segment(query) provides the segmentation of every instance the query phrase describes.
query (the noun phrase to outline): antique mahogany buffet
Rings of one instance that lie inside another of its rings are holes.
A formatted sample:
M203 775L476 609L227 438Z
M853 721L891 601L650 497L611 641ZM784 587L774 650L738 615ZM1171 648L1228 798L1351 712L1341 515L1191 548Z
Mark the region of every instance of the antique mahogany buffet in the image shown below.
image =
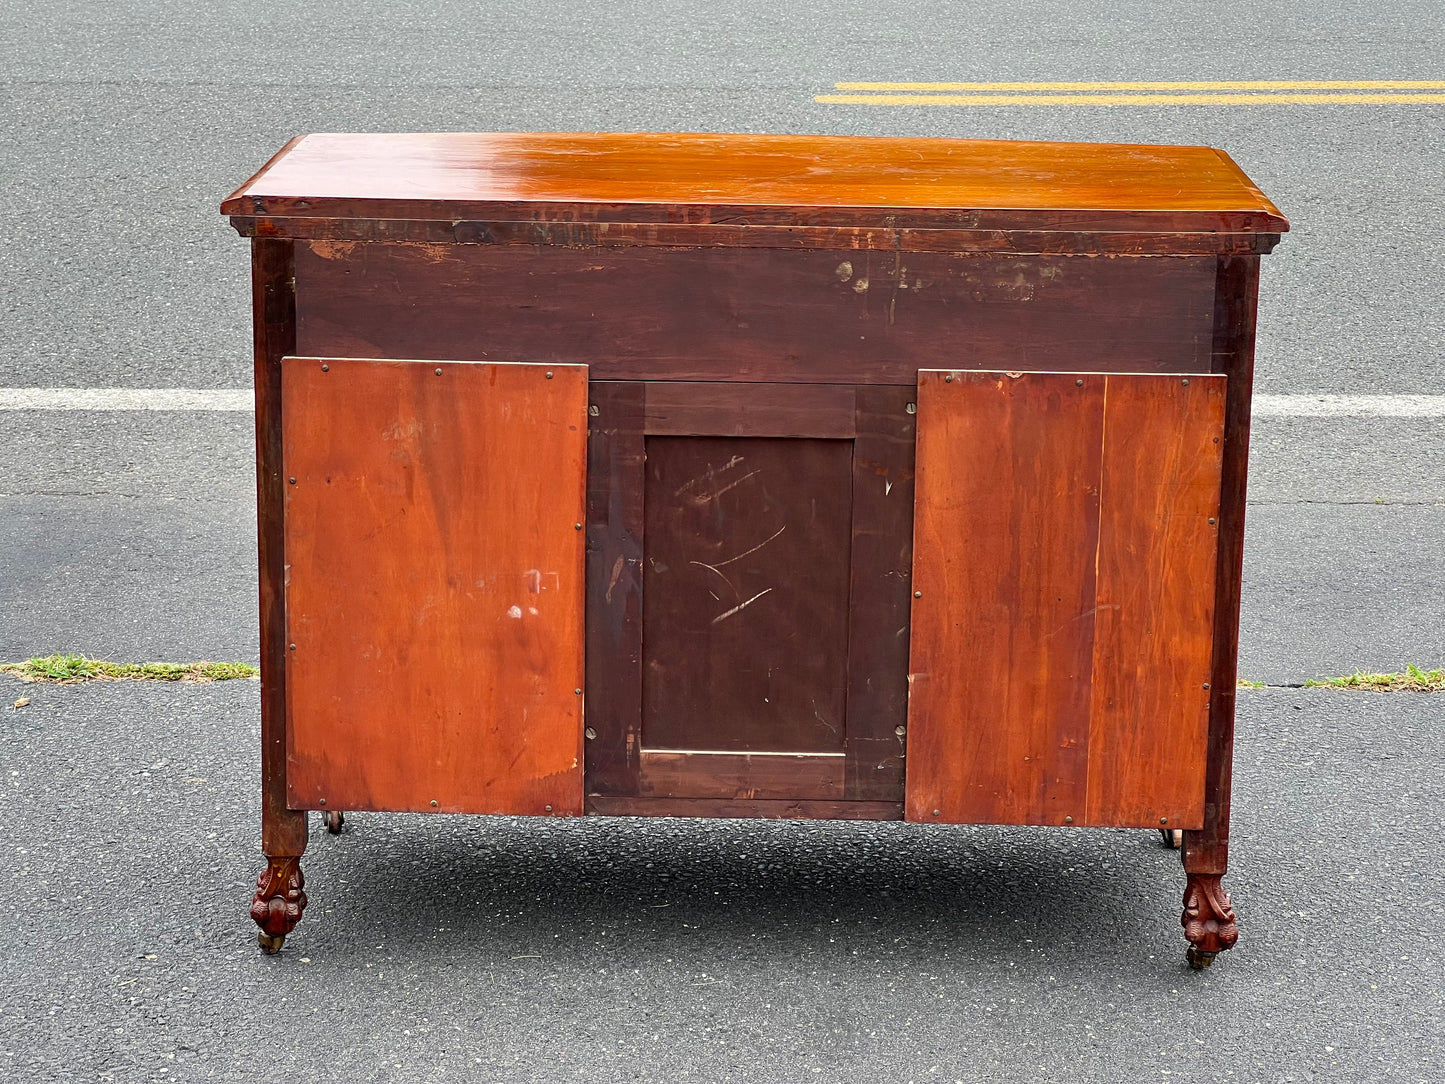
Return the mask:
M301 918L308 810L339 831L343 811L897 819L929 823L1137 827L1182 834L1189 962L1202 968L1237 938L1226 873L1242 545L1258 267L1289 224L1226 154L1209 148L909 139L671 134L353 134L298 137L222 205L253 251L262 667L263 847L267 860L251 909L271 953Z

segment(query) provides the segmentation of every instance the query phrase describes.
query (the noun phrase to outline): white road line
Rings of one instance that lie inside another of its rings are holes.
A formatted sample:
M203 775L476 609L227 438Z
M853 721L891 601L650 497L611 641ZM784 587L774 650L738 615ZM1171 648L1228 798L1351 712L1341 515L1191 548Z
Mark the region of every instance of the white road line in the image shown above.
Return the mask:
M113 388L0 388L0 411L143 411L250 412L255 401L251 389ZM1445 395L1405 395L1255 394L1252 413L1257 417L1300 417L1315 418L1356 417L1445 418Z
M1255 394L1252 411L1254 417L1309 417L1314 418L1359 417L1363 418L1380 417L1424 418L1445 417L1445 395L1281 395Z
M83 411L253 411L254 395L251 389L109 388L0 388L0 410Z

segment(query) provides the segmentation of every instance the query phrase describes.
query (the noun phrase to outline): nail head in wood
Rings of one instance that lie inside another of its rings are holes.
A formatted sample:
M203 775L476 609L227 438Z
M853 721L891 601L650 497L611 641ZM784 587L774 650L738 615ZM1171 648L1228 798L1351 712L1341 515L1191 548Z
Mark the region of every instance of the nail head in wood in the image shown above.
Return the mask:
M325 364L321 365L321 372L329 372L329 365Z
M442 369L439 367L434 370L435 375L442 376Z
M913 401L907 404L905 409L907 414L914 415L917 411L917 405Z
M430 801L430 806L433 808L439 808L439 801L434 799Z

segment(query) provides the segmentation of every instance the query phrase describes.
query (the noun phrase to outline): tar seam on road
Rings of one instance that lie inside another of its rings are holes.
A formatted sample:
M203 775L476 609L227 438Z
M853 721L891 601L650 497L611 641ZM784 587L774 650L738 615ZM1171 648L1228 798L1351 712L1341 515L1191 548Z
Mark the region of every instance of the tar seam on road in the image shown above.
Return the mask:
M958 106L1159 106L1204 105L1445 104L1445 82L1424 80L1386 81L1337 81L1263 81L1141 82L839 82L833 88L844 93L816 95L813 100L818 104Z
M0 388L0 411L96 412L101 411L252 412L254 403L251 389L115 388ZM1354 417L1445 418L1445 395L1348 395L1306 394L1256 394L1253 398L1254 417L1297 417L1314 418Z

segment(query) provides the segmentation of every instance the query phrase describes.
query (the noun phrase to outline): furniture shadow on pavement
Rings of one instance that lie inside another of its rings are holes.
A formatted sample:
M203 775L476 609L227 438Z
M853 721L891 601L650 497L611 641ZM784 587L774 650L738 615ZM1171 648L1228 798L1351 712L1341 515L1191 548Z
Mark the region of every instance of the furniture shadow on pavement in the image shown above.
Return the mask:
M1040 829L903 825L887 823L597 818L567 822L498 817L421 818L384 814L351 814L339 838L314 825L307 863L314 874L311 907L323 920L302 929L307 954L347 953L382 938L409 954L426 953L428 943L503 960L529 957L538 947L640 961L690 958L691 965L724 967L751 957L833 955L933 960L945 952L984 968L1013 966L1022 951L1050 959L1050 968L1103 951L1142 957L1163 937L1173 940L1174 895L1184 880L1160 868L1178 862L1153 832L1116 830L1061 833Z

